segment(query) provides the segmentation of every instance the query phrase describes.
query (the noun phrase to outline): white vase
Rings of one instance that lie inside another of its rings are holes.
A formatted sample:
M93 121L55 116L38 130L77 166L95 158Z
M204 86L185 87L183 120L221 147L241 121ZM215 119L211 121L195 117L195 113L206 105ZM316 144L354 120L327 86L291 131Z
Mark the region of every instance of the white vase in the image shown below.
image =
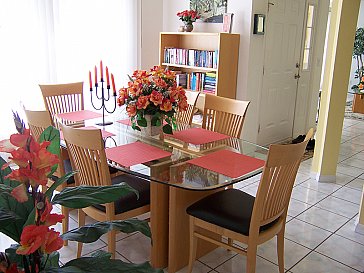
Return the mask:
M147 121L147 127L142 127L140 126L141 131L143 135L148 136L154 136L159 135L162 131L162 122L160 126L152 126L151 123L152 116L150 115L145 115L144 117Z

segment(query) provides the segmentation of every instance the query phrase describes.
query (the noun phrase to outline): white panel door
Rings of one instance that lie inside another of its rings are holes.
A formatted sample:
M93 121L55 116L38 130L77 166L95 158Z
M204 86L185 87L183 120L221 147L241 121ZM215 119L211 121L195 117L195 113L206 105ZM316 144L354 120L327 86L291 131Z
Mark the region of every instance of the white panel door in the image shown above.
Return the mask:
M269 11L267 17L267 23L263 82L261 96L259 132L258 137L258 143L264 145L271 143L280 141L292 137L297 89L298 80L295 76L299 72L300 57L305 7L305 0L270 0L269 5Z

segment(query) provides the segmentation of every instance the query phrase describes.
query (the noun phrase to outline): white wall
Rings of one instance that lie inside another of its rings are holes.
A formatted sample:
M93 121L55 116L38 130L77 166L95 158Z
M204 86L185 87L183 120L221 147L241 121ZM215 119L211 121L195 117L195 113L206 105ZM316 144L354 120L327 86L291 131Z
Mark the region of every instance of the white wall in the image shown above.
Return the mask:
M358 84L358 79L356 79L354 78L355 74L355 70L357 69L357 64L355 59L353 57L352 61L352 65L349 82L348 90L351 91L351 86L355 84ZM360 8L359 13L358 19L357 28L361 27L364 28L364 0L361 0Z

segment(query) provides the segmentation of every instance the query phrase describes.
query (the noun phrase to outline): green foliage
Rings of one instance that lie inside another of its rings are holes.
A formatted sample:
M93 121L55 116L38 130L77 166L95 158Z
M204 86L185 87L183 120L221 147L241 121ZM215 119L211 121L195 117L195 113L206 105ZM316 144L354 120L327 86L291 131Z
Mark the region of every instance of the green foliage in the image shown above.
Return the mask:
M104 222L97 222L92 224L86 225L77 229L72 230L65 233L60 237L64 240L76 241L86 243L91 243L96 241L104 234L112 230L117 230L127 234L132 233L138 231L148 237L151 237L150 229L147 221L141 221L137 219L129 219L122 221L120 220Z
M100 187L87 186L69 187L64 189L58 194L53 197L52 202L54 204L58 204L70 208L79 209L98 204L101 204L113 202L119 199L120 197L133 192L138 196L138 192L131 187L125 183L115 184L117 185L105 186L98 186Z
M0 222L0 231L14 240L18 242L20 241L20 236L24 225L27 221L29 215L33 209L34 205L30 197L27 201L23 203L19 203L16 199L9 194L11 190L18 186L20 183L16 181L12 181L4 178L6 175L10 174L11 170L9 167L3 169L3 165L7 162L0 156L0 171L1 177L0 181L2 184L0 188L0 219L3 219ZM10 219L10 214L13 220L12 222Z
M136 264L124 262L120 260L111 259L107 256L103 256L99 257L84 257L72 260L63 266L59 268L49 268L45 271L48 273L98 273L102 272L113 273L163 273L163 270L157 269L152 268L148 262L140 264Z

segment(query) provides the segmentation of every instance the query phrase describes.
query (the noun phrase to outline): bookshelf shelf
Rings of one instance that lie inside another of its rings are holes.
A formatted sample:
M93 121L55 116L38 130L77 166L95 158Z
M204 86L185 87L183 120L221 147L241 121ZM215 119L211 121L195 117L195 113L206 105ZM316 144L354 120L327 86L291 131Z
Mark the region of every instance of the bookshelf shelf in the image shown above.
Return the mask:
M160 32L160 65L164 67L168 67L172 70L179 71L183 74L185 73L192 77L197 75L198 88L203 92L205 84L215 86L215 90L207 92L220 96L231 98L236 98L237 77L238 69L239 48L240 38L240 34L220 33L203 33L193 32L189 33L183 32ZM207 83L209 75L216 74L214 83ZM172 55L173 61L165 60L171 57L169 49L176 49L176 51L172 51ZM199 64L201 62L202 66L190 65L184 64ZM210 56L208 52L213 52L213 57ZM191 63L191 52L192 51L193 60ZM190 88L193 90L199 90L195 88ZM211 66L215 68L206 67L204 66ZM214 64L211 65L211 59ZM210 62L210 65L205 64Z
M181 68L188 69L196 71L208 71L206 72L212 71L216 72L218 70L215 68L200 67L196 66L183 65L167 63L162 63L163 66L173 67L177 68Z

